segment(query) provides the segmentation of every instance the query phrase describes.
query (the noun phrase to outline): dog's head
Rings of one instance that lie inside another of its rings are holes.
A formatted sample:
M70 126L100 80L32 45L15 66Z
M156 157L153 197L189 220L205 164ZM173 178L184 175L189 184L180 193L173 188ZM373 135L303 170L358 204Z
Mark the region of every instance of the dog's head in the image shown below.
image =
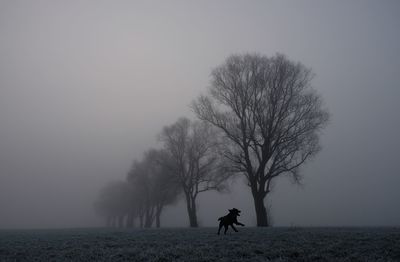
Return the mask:
M239 216L240 216L240 213L241 211L235 208L231 209L229 209L229 212L234 215Z

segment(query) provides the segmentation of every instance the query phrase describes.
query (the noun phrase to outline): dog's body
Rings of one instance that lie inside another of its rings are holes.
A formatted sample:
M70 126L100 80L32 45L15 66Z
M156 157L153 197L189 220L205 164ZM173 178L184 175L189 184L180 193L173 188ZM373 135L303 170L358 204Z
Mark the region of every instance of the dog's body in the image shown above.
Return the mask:
M240 216L240 214L239 214L241 211L235 208L229 210L229 214L218 219L220 221L219 225L218 234L220 234L220 231L223 225L225 229L224 233L225 235L228 229L228 226L231 226L234 231L237 232L239 231L234 227L233 223L234 224L243 226L245 225L237 221L237 216Z

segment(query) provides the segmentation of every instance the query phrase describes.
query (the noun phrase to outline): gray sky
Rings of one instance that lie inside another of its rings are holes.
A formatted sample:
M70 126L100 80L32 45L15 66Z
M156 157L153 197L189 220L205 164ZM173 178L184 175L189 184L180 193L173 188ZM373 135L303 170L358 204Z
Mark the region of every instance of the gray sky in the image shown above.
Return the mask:
M313 84L322 95L332 115L330 124L322 137L323 151L303 168L304 185L299 188L283 177L277 182L270 200L275 225L399 225L400 174L398 170L400 139L400 85L400 1L139 1L31 1L1 0L0 5L0 228L100 226L102 221L95 216L92 205L98 190L110 180L124 179L133 159L141 157L142 152L157 144L156 136L164 125L170 124L181 116L194 117L187 105L208 86L210 71L232 53L254 52L269 55L279 52L312 68L316 74ZM256 224L250 193L240 177L233 185L231 194L208 194L201 197L199 207L200 225L215 226L217 217L226 213L228 206L243 210L241 218L245 224ZM188 225L183 202L167 209L162 222L169 226Z

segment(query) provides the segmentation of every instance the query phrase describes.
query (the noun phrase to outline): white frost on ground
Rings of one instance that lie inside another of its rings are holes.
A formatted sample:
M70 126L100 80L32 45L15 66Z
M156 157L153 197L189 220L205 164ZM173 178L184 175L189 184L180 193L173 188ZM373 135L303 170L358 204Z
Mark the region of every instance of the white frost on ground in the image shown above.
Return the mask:
M28 230L0 231L0 261L400 261L400 228L240 228L238 234L228 230L227 235L216 235L216 228L183 229L169 228L170 229L123 230L101 229Z

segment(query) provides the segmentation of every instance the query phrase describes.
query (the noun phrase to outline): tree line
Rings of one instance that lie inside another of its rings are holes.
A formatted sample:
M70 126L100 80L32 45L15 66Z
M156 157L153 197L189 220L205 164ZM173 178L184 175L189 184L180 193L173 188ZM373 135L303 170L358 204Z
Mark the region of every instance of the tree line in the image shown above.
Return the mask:
M230 55L222 65L215 68L211 74L211 84L207 92L193 101L191 107L198 119L179 118L175 123L163 128L159 135L161 148L147 150L140 161L134 161L125 181L111 182L102 189L95 204L97 212L106 218L107 226L132 227L136 224L141 227L161 226L160 217L165 207L174 203L181 197L185 199L188 218L190 227L198 227L196 201L199 194L210 190L223 191L227 186L227 181L237 175L243 175L253 197L258 226L269 226L269 222L265 201L272 190L273 182L277 177L290 176L296 184L301 182L300 167L320 150L319 136L329 119L329 114L323 103L322 98L311 85L313 75L312 71L301 63L291 61L281 54L270 57L256 54Z

